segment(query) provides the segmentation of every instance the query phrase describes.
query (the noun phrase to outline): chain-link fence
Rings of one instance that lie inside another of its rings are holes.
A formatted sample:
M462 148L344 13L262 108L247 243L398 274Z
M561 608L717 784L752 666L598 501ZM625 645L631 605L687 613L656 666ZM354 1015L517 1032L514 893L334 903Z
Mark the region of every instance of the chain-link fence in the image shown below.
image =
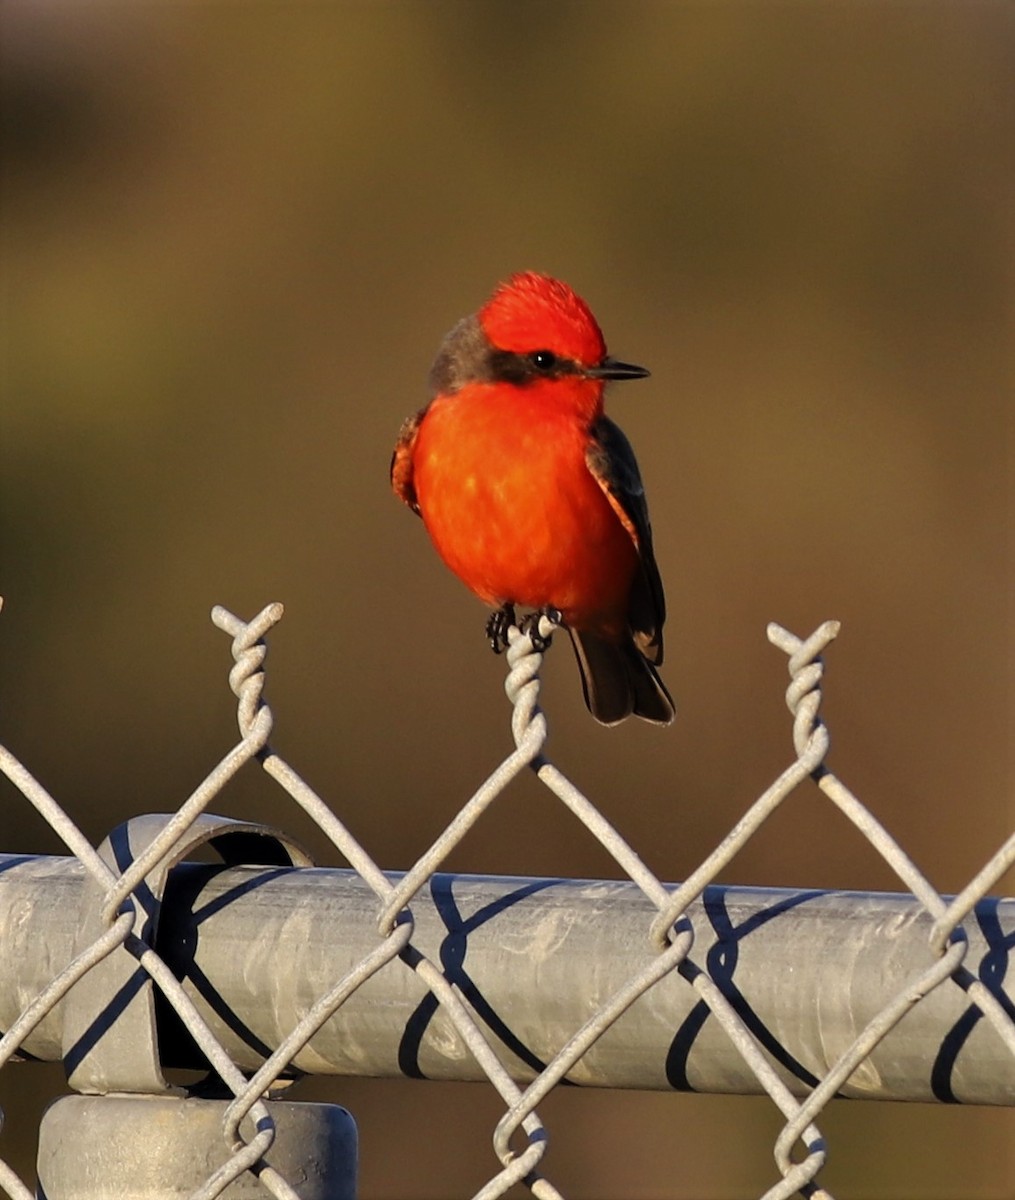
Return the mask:
M827 1196L819 1177L827 1147L816 1121L836 1096L1015 1103L1015 1009L1004 987L1015 905L987 895L1015 858L1013 836L955 898L940 896L878 820L825 765L829 734L819 717L824 651L839 629L828 621L804 641L773 624L768 638L788 656L794 759L698 868L680 885L663 884L597 808L543 753L547 723L538 705L540 661L529 637L511 630L506 685L515 747L406 874L385 873L328 804L268 745L274 718L263 697L265 637L283 613L275 603L247 624L219 607L212 620L233 639L230 684L238 700L239 740L175 814L132 819L95 850L60 805L10 752L0 747L0 768L63 840L71 857L0 856L0 1068L17 1056L64 1062L73 1092L49 1108L40 1128L38 1162L40 1196L353 1197L356 1172L355 1126L342 1108L282 1100L286 1084L303 1073L486 1080L505 1106L491 1138L498 1168L476 1195L491 1200L522 1182L540 1199L561 1194L542 1170L549 1137L538 1106L562 1080L586 1085L767 1094L783 1118L768 1197ZM713 881L789 795L810 778L899 876L905 895L718 887ZM438 873L448 856L517 775L529 769L608 851L630 882L485 878ZM349 869L323 870L286 833L207 812L231 777L256 762L329 838ZM0 1158L0 1187L17 1200L33 1196L30 1187ZM175 1068L198 1069L199 1082L172 1082ZM219 863L190 860L206 844L219 853Z

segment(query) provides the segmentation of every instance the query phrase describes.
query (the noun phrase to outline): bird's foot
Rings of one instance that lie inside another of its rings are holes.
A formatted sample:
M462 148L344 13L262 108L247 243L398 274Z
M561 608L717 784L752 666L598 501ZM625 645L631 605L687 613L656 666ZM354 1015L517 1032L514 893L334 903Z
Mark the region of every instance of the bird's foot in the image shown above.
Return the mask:
M545 606L524 616L518 623L519 631L528 636L535 652L541 654L550 646L552 639L552 632L544 635L540 630L541 621L545 617L552 625L559 627L563 622L563 617L560 611L551 606Z
M508 630L517 623L513 604L506 602L491 614L485 626L485 631L494 654L500 654L508 647Z

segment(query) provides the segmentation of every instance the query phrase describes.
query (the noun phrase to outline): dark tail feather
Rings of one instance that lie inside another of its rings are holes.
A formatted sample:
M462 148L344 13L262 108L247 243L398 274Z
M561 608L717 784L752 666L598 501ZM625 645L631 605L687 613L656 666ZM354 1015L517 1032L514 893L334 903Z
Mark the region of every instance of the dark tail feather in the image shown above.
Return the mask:
M613 725L633 714L653 723L669 724L676 714L673 701L652 664L642 656L632 641L610 642L588 632L569 629L581 675L585 701L590 713L603 724Z

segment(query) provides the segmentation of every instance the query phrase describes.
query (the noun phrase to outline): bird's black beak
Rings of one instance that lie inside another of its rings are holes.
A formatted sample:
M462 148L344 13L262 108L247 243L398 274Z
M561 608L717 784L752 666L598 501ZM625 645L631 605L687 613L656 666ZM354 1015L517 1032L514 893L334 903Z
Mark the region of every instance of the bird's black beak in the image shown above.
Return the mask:
M624 380L649 377L650 373L646 368L640 366L619 361L607 357L596 367L588 368L585 372L589 377L607 380Z

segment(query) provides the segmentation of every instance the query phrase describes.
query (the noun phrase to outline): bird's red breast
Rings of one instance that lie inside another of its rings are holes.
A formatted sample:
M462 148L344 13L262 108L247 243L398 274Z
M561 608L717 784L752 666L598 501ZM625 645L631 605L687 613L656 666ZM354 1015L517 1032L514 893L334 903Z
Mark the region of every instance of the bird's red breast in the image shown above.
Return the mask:
M534 384L521 390L490 383L476 383L434 399L419 430L413 457L416 495L426 528L443 560L482 599L492 606L507 602L533 608L551 606L560 610L569 625L622 636L627 599L637 562L637 547L587 466L589 416L601 411L601 384L570 380Z

